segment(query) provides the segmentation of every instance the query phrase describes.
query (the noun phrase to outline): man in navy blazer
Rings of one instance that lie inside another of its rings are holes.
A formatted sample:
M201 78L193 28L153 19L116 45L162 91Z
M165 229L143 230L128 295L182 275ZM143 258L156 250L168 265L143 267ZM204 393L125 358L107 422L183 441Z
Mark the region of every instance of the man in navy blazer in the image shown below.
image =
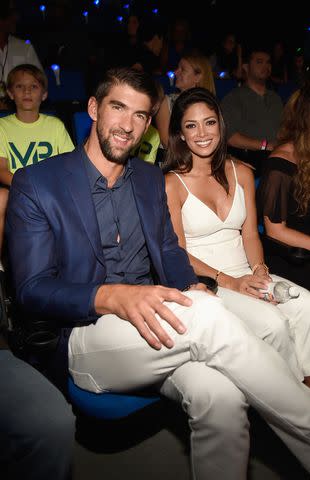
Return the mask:
M82 388L95 392L111 391L126 392L154 385L164 395L180 403L188 415L191 429L191 450L193 475L197 479L246 479L249 440L246 410L249 402L254 406L306 467L310 471L310 393L293 375L279 354L271 347L255 337L239 319L225 309L220 299L208 293L206 287L198 282L184 250L179 247L172 227L166 202L163 176L159 169L135 158L129 158L129 154L145 132L158 105L158 88L147 74L128 69L109 70L88 104L88 111L93 123L90 135L84 146L79 147L72 153L61 155L18 171L14 176L10 194L7 221L7 235L10 260L18 301L26 311L58 321L63 330L55 359L67 374L67 354L69 361L69 371L75 383Z

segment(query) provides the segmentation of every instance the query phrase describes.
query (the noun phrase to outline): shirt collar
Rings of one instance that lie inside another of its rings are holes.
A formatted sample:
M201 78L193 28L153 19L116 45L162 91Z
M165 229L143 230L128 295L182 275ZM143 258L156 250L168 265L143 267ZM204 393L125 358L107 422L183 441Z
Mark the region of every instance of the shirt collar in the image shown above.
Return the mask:
M107 188L107 180L99 171L91 161L86 153L85 149L86 148L82 147L82 155L88 178L90 187L92 192L96 190L98 185L100 185L100 188ZM122 175L118 178L113 187L113 189L118 188L124 183L125 183L133 171L133 168L131 163L131 159L129 158L125 166L125 169ZM101 182L103 178L104 182Z

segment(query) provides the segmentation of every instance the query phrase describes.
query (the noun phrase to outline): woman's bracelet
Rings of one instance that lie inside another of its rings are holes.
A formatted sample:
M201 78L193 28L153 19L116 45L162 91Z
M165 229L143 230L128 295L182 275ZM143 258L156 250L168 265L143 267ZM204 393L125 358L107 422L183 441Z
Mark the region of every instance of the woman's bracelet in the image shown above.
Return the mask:
M266 274L270 273L269 272L269 269L267 265L263 262L259 262L261 263L256 263L252 268L252 273L255 274L255 271L258 269L256 268L263 267L265 270Z
M215 278L214 278L217 283L218 279L219 275L222 273L219 269L216 273Z

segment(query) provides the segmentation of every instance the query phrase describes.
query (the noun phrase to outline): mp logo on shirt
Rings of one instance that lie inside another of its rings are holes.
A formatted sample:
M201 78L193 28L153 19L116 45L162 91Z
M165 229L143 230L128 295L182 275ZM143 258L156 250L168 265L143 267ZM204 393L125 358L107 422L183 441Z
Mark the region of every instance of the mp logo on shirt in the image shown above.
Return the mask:
M21 153L13 142L9 142L12 170L25 166L31 164L36 163L47 158L51 156L53 151L52 145L48 142L40 141L42 142L30 142L25 154L25 156Z

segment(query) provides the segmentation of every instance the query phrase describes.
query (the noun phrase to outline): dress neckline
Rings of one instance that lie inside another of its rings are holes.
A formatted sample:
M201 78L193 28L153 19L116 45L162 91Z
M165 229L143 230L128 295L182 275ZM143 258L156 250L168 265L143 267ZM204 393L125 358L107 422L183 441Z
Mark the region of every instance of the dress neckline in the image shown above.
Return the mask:
M234 173L235 182L233 198L231 206L227 215L225 219L223 221L219 216L214 210L195 195L189 190L186 184L179 174L175 172L173 172L179 179L187 191L188 195L181 209L182 211L189 197L190 196L191 196L199 202L211 212L220 222L224 224L228 219L233 209L235 203L237 188L239 186L236 172L235 167L233 161L231 161L233 167Z

